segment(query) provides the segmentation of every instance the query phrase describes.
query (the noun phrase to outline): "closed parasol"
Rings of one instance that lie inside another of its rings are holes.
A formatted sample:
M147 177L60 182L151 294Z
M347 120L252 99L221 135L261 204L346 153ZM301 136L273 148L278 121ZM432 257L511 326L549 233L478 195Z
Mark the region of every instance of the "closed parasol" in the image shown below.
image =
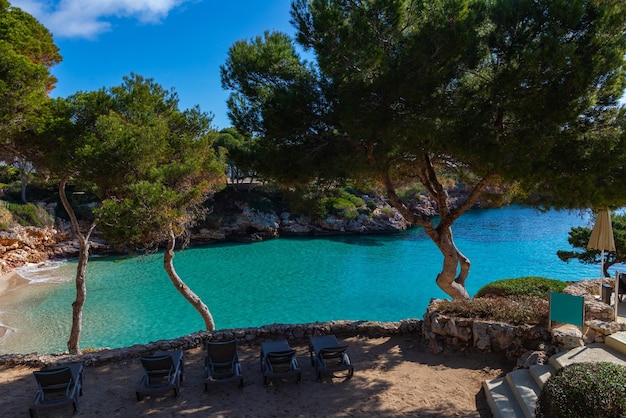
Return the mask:
M591 233L587 248L599 250L601 251L601 277L605 277L604 268L604 251L615 251L615 245L609 208L603 208L598 210L598 211L595 223ZM601 295L602 288L601 287L600 293Z

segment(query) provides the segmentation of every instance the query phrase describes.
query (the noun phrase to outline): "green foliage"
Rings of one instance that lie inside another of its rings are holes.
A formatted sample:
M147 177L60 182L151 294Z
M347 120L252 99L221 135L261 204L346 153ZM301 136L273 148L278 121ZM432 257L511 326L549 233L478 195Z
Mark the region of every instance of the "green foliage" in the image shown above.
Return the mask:
M413 182L403 187L398 189L398 194L401 199L406 202L410 201L414 201L420 198L426 191L425 187L421 183L417 182Z
M86 123L77 127L85 140L77 142L76 152L81 170L81 179L93 182L102 205L94 210L100 229L112 243L133 248L154 248L169 238L170 231L177 236L186 234L189 228L207 213L203 205L207 197L223 185L224 166L216 154L213 145L217 133L210 128L210 116L196 108L179 111L177 94L163 88L153 80L132 73L121 85L103 91L73 96L68 102L72 111L78 113ZM89 107L83 108L80 103L88 103Z
M361 207L365 205L365 203L362 198L354 194L358 192L354 190L345 189L340 191L340 197L348 201L356 208L357 208Z
M473 300L464 300L442 301L437 309L442 313L458 317L473 318L479 318L509 323L514 325L533 324L547 325L549 305L548 301L550 291L561 292L568 284L557 280L538 277L520 277L522 278L505 279L492 282L479 289Z
M599 250L586 248L591 234L591 229L586 227L572 227L568 234L568 242L574 247L575 251L557 250L557 256L563 261L568 262L575 259L584 264L593 264L600 265L602 261ZM604 262L605 276L609 277L608 268L617 263L622 263L626 261L626 214L619 214L611 213L611 218L616 251L604 251Z
M6 230L10 228L14 222L13 215L9 209L4 201L0 201L0 230Z
M19 181L19 170L15 167L10 165L2 164L0 167L0 183L10 183L15 181Z
M546 382L539 397L536 410L536 418L617 418L624 417L626 413L626 367L617 364L605 362L597 363L577 363L566 366L560 370Z
M328 191L327 193L330 197L323 197L320 202L320 206L323 210L324 217L331 214L347 220L355 220L359 214L359 209L367 211L363 199L355 195L356 191L352 190L349 188L335 188Z
M528 324L547 325L548 312L549 308L547 299L536 297L499 297L488 297L475 298L472 300L444 300L438 306L438 312L452 316L466 318L477 318L508 323L514 325L523 325Z
M568 284L558 280L539 277L531 277L526 277L498 280L487 284L477 291L475 297L479 298L484 297L538 297L548 299L550 292L562 292Z
M257 177L258 165L258 160L257 156L263 151L258 148L258 139L243 135L233 128L228 128L220 131L213 145L217 153L225 159L228 167L228 174L232 181L235 181L248 178L252 179Z
M353 202L342 197L331 197L329 198L322 199L322 204L326 209L327 213L332 214L338 216L347 220L355 220L358 216L358 212Z
M7 202L3 202L3 206L11 212L13 219L21 225L26 226L32 226L40 228L46 227L54 224L54 218L41 206L30 203L26 204L22 204ZM0 223L4 223L1 220Z
M25 159L30 153L29 146L20 139L38 129L40 125L44 106L56 80L50 73L49 68L61 61L58 47L54 43L51 33L32 16L18 8L12 6L7 2L1 2L0 7L0 142L9 144L0 148L0 160L12 161L16 158Z

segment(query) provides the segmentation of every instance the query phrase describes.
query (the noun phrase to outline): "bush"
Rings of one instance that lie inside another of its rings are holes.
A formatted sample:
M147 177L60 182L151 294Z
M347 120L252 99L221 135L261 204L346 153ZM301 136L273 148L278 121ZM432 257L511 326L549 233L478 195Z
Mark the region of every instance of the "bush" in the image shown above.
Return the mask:
M566 283L556 280L538 277L521 277L523 278L506 279L495 281L484 286L477 292L473 300L462 300L444 301L438 305L439 312L447 315L466 318L477 318L508 323L514 325L547 325L549 313L549 291L562 292L567 285Z
M415 182L403 187L398 190L398 194L401 200L406 201L420 200L423 195L425 194L426 190L424 186L420 182Z
M21 204L6 202L4 202L5 207L10 211L14 219L20 224L24 226L32 226L42 228L53 224L54 222L53 216L48 213L43 207L31 203L25 204Z
M626 367L617 364L605 362L597 363L577 363L566 366L549 379L544 386L538 400L536 411L536 418L566 418L601 418L623 417L626 413Z
M348 191L344 190L340 192L340 197L350 202L356 208L362 207L366 204L362 198L355 195Z
M498 280L484 286L476 293L476 297L498 296L502 297L513 296L534 296L548 299L550 291L558 292L562 292L567 285L567 283L557 280L533 276L519 278Z
M354 204L349 200L345 199L341 197L323 198L322 202L329 214L334 214L343 218L347 220L355 220L358 216L358 211Z
M489 297L475 298L472 300L450 300L442 301L437 307L438 312L446 315L464 318L476 318L507 323L513 325L547 325L548 312L549 308L548 300L537 297L511 297Z
M6 206L5 202L0 201L0 230L6 230L10 227L11 227L14 222L13 216L9 209Z

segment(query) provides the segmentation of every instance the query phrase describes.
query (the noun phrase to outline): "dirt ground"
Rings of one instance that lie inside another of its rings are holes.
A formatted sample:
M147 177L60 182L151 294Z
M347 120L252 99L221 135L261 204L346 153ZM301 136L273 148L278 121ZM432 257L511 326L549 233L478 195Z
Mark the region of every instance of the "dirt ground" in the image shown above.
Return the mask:
M203 350L199 349L187 350L184 358L185 370L184 379L179 397L175 398L172 392L162 395L148 396L138 403L134 392L142 376L140 361L136 359L94 367L86 366L84 372L84 394L80 399L78 417L328 417L491 417L482 386L482 381L501 376L512 369L513 364L499 355L474 353L432 355L414 338L395 337L375 338L354 337L343 340L349 347L349 354L355 369L353 379L347 380L341 376L316 381L307 346L294 346L302 373L302 383L276 382L264 387L259 361L259 347L240 346L240 358L244 380L244 389L239 389L235 383L211 387L208 394L204 392ZM36 390L33 368L0 368L0 415L4 417L26 417ZM71 406L40 412L40 417L72 416Z

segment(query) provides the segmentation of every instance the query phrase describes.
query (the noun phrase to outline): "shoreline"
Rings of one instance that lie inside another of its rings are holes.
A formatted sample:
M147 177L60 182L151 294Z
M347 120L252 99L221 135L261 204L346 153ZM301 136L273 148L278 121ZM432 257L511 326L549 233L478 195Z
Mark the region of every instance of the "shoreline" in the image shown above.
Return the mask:
M1 276L0 277L0 303L7 294L16 289L26 285L30 282L14 270Z
M3 301L7 300L10 296L11 292L26 285L30 282L14 270L10 272L0 276L0 306L3 306ZM11 329L10 327L0 322L0 341L4 338Z

